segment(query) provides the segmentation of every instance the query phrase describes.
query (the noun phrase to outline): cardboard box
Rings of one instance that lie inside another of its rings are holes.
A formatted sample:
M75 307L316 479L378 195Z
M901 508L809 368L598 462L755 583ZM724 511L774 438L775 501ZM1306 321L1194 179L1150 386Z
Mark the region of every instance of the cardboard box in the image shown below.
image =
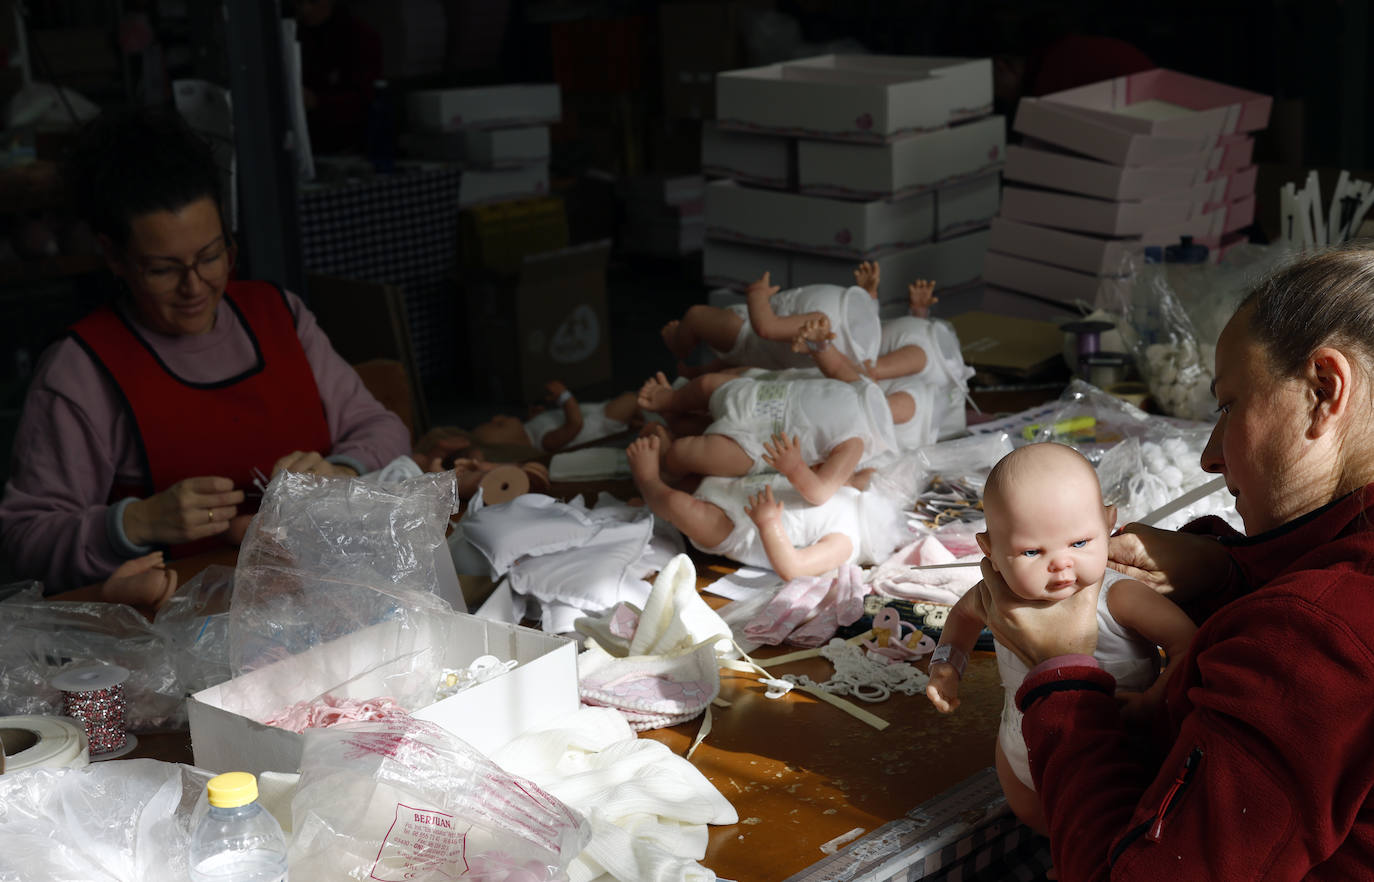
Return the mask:
M460 253L464 268L503 273L516 273L525 255L567 248L570 241L569 226L562 198L553 197L508 201L476 206L463 210L459 216Z
M932 132L903 136L881 146L817 140L800 140L797 145L797 174L800 192L852 199L897 198L986 174L1001 167L1005 153L1005 117L990 116L974 121Z
M706 187L706 220L708 236L758 245L859 260L868 259L930 241L934 232L934 196L926 193L895 201L855 202L742 186L730 181L714 181Z
M997 214L1000 206L1000 176L995 172L980 177L952 183L935 190L935 235L937 239L945 239L979 228L986 227Z
M543 401L545 382L557 378L576 389L611 379L611 358L606 290L606 270L611 243L603 240L554 251L525 255L516 275L469 275L465 280L468 325L467 336L472 376L484 378L489 400L500 402Z
M257 722L298 702L328 693L337 697L361 699L390 695L409 687L422 688L416 681L431 678L437 691L441 669L464 667L485 653L521 662L506 674L414 711L416 718L432 721L488 755L523 732L576 710L579 704L575 643L568 639L460 613L426 616L413 631L404 632L399 622L388 620L189 696L187 706L195 765L212 771L297 772L304 736ZM410 650L392 658L378 657L378 646Z
M983 263L989 240L987 231L983 230L884 255L880 260L881 274L878 297L880 309L890 304L900 304L899 313L905 313L908 300L907 286L916 279L931 279L937 282L937 297L952 289L975 283L983 277ZM791 265L791 285L796 286L816 283L853 284L854 261L831 259L817 254L793 254Z
M519 84L469 88L419 90L407 94L405 104L410 125L422 131L450 131L469 128L496 128L553 124L561 119L560 89L556 84Z
M782 189L791 189L797 179L797 170L799 143L794 139L772 135L762 135L723 129L711 121L702 126L701 167L706 176L729 178L750 184Z
M407 132L400 135L400 146L405 154L414 157L439 161L458 162L482 168L508 168L540 164L547 165L550 154L549 130L547 126L534 126L484 130L460 130L449 132Z
M714 288L722 288L741 293L765 272L769 272L771 283L786 289L793 286L791 264L795 255L785 251L708 238L703 244L703 283Z
M468 169L463 172L459 193L459 207L467 207L480 204L547 195L549 188L549 169L547 164L501 169Z
M1227 147L1197 155L1198 165L1154 166L1120 166L1055 151L1011 144L1007 150L1007 159L1003 174L1006 180L1116 201L1143 200L1192 189L1208 182L1232 176L1232 170L1219 168L1226 159ZM1243 149L1249 152L1253 146L1253 140L1245 137Z
M1070 304L1080 301L1089 304L1098 304L1103 296L1120 297L1123 303L1129 292L1130 280L1098 276L994 251L987 251L983 278L990 284Z
M1156 68L1043 96L1040 102L1070 110L1081 117L1131 133L1162 137L1199 138L1213 141L1224 136L1261 130L1267 125L1272 103L1268 96L1163 68Z
M1024 98L1019 102L1013 129L1031 138L1080 153L1111 164L1127 166L1196 165L1201 156L1210 156L1217 150L1244 144L1243 136L1176 136L1140 134L1087 117L1067 106L1050 103L1044 99Z
M971 311L954 316L949 320L957 332L965 362L976 369L1022 377L1029 377L1041 373L1063 358L1064 332L1054 323L979 311Z
M1148 230L1167 228L1183 224L1196 214L1193 202L1168 198L1134 202L1118 202L1014 186L1003 187L1001 215L1008 218L1046 226L1116 237L1138 235Z
M904 134L933 131L960 121L986 116L992 110L992 68L990 59L867 55L827 55L718 74L716 81L717 119L722 128L882 144Z
M994 251L1051 264L1096 276L1112 276L1121 275L1143 262L1144 244L1140 238L1107 238L1057 229L998 216L991 223L989 248Z

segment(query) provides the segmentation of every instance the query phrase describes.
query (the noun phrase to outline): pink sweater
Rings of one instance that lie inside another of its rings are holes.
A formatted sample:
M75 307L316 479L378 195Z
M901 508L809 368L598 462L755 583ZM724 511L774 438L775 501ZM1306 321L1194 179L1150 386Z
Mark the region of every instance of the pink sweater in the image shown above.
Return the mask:
M16 577L42 580L48 593L102 581L124 560L150 550L131 545L123 532L121 510L107 503L115 483L141 485L147 480L136 435L117 389L74 340L66 337L49 348L41 358L27 396L15 440L11 473L0 508L0 547ZM369 393L354 370L334 351L312 314L295 294L287 294L298 335L318 386L333 443L329 458L363 471L371 471L410 450L406 426ZM234 312L222 300L213 329L206 335L173 337L134 324L171 371L193 382L211 383L237 375L255 363L254 348Z

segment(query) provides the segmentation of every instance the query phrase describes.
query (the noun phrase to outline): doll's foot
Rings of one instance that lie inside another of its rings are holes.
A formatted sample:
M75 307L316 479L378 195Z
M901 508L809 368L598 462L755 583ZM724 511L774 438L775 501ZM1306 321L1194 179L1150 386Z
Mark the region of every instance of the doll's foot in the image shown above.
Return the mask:
M650 421L646 421L639 431L638 437L643 438L653 437L658 439L661 445L665 446L673 441L673 436L667 427L661 423Z
M917 280L909 285L908 290L910 315L923 318L928 317L931 307L939 301L933 294L936 283L932 280Z
M626 452L631 474L637 486L647 495L646 484L661 483L661 438L655 434L644 434L629 445Z
M846 483L850 486L862 492L867 490L875 472L875 468L869 467L856 472L850 477Z
M658 412L670 408L674 395L674 390L663 373L659 371L656 375L645 381L638 395L637 401L641 409L653 412Z
M835 338L835 334L830 329L830 323L828 317L822 315L816 318L808 319L794 337L792 343L792 351L799 353L805 353L817 348L823 343Z
M666 323L661 330L661 336L666 347L673 356L680 361L686 358L690 353L691 347L686 345L686 341L681 340L681 320L674 319Z

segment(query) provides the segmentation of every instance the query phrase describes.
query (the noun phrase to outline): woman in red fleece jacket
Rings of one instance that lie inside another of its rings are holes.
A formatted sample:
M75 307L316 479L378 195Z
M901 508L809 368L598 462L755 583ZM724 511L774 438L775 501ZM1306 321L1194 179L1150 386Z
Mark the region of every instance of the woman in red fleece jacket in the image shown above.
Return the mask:
M1113 681L1091 658L1098 628L1091 604L1077 617L1061 603L1043 609L1014 599L985 564L983 573L998 600L993 633L1033 668L1016 694L1034 781L1043 801L1059 879L1207 880L1374 879L1374 487L1374 250L1352 247L1310 254L1261 283L1244 301L1218 340L1215 389L1220 417L1201 459L1205 470L1224 475L1246 529L1243 536L1212 517L1174 533L1132 525L1111 541L1113 566L1171 596L1193 615L1200 628L1169 682L1163 705L1148 734L1153 752L1128 739L1113 693Z

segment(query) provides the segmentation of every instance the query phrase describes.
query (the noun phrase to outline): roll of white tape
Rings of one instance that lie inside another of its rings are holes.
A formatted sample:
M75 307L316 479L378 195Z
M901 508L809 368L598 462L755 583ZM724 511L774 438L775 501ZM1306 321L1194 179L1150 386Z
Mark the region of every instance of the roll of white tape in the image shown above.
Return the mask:
M88 743L84 729L74 721L63 717L31 716L0 717L0 745L3 745L4 757L2 771L6 773L41 767L56 768L86 766L89 761Z

